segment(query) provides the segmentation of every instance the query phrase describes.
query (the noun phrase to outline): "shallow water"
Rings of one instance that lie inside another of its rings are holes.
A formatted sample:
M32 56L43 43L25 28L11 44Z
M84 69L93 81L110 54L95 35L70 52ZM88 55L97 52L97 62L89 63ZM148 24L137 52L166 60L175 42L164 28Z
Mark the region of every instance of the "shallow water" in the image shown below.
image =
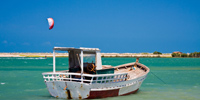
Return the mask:
M150 68L150 72L137 93L125 96L105 98L105 100L109 99L114 100L128 99L129 100L135 99L136 100L151 100L158 99L167 100L172 99L181 100L185 99L186 100L200 100L200 78L199 80L200 74L200 58L140 58L140 63L142 63ZM49 100L54 99L58 100L50 95L45 85L44 81L42 77L42 72L52 71L52 58L46 58L48 59L40 58L11 58L13 57L5 58L1 57L0 60L0 100L13 99L34 99ZM126 63L133 62L137 59L135 58L102 58L102 63L105 65L112 65L114 66ZM68 69L68 58L57 58L56 60L57 70L64 70Z

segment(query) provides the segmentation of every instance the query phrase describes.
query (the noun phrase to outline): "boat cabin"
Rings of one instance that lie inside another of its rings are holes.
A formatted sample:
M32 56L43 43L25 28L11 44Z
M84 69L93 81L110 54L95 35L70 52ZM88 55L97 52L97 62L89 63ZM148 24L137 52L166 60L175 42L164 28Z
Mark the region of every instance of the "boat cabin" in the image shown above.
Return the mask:
M100 50L97 48L80 48L64 47L54 47L53 50L53 72L55 73L55 55L55 50L64 51L68 51L69 55L69 71L67 71L73 73L90 74L114 74L114 68L108 68L102 69L102 65L101 56Z

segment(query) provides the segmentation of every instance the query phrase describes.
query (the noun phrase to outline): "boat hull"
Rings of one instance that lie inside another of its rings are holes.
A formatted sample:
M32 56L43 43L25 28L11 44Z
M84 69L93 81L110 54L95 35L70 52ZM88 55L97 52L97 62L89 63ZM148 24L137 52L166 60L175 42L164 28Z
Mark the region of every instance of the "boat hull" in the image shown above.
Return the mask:
M119 91L120 89L111 90L103 91L90 91L90 95L87 99L103 98L109 97L122 96L128 95L136 93L139 89L140 88L137 89L132 91L121 95L119 95Z
M78 82L68 81L49 81L45 82L49 92L52 96L59 98L77 99L89 99L102 98L118 96L128 95L134 93L136 93L140 87L142 83L146 77L146 75L134 79L120 82L108 83L98 83L90 84ZM67 89L64 88L67 86Z

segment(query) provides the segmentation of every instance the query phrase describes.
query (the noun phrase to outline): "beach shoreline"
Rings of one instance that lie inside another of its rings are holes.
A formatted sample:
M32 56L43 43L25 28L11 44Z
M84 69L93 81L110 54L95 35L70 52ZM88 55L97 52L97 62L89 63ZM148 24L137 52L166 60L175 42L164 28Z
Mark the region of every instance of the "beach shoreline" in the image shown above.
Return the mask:
M172 57L171 53L156 54L150 53L101 53L101 57L157 57L170 58ZM53 57L53 53L0 53L0 57ZM56 57L68 57L68 53L56 53L56 55L55 53Z

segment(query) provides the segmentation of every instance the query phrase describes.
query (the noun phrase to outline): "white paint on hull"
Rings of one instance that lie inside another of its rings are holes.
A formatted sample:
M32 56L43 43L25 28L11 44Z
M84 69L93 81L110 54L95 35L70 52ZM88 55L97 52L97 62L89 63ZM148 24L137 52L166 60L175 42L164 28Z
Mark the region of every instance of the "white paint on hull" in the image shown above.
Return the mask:
M89 95L90 90L90 86L88 84L84 84L76 82L72 82L56 81L48 81L50 82L46 82L47 87L51 95L55 97L62 98L69 98L69 94L71 98L76 99L80 99L87 98ZM66 87L66 84L69 91L63 89ZM71 91L70 92L70 93L67 92Z
M101 91L110 90L119 89L119 91L118 95L121 95L129 93L138 89L141 85L146 76L147 75L140 77L139 78L127 81L111 83L106 83L102 84L98 83L90 84L77 82L65 81L50 81L46 82L47 87L51 95L55 97L62 98L69 98L69 94L72 99L83 99L89 97L90 91ZM66 84L69 91L65 90L63 90L66 86ZM67 92L71 91L70 92L70 93Z

